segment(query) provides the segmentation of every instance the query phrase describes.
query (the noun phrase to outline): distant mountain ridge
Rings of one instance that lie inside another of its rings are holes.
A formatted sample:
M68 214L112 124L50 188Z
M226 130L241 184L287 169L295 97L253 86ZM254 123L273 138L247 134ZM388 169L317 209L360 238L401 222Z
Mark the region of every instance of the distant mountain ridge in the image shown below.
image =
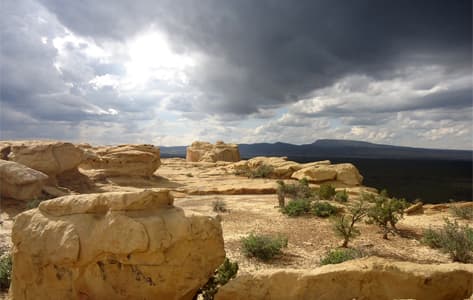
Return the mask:
M310 144L296 145L282 142L270 143L239 144L240 153L243 158L248 158L256 156L282 156L295 157L332 158L361 158L384 159L430 159L453 160L473 160L473 151L465 150L430 149L387 145L353 140L322 139ZM169 147L161 146L161 153L163 157L178 156L185 156L186 150L186 146L177 146Z

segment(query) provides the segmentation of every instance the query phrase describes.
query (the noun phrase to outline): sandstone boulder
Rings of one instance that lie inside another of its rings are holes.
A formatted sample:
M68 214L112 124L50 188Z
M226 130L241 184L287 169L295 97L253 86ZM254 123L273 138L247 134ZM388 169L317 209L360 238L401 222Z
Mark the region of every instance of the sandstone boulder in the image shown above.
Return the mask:
M121 176L151 176L160 167L160 149L152 145L121 145L118 146L94 148L88 147L84 147L86 158L80 166L81 169L88 170L93 170L94 175L102 175L106 177Z
M302 180L300 179L306 178L309 182L313 182L317 183L326 181L335 180L337 176L337 172L329 166L315 166L313 167L308 167L297 171L293 173L291 177L295 179Z
M219 140L215 145L207 142L202 142L196 141L191 144L186 150L186 160L189 162L215 162L219 161L236 162L240 160L240 155L238 145L234 144L226 144Z
M455 263L439 265L425 265L406 262L395 262L379 258L372 257L343 263L335 265L330 265L311 270L276 270L260 271L253 274L239 275L220 289L215 298L216 300L263 299L279 300L306 299L328 300L337 299L343 300L354 299L365 300L372 299L382 300L395 299L414 299L447 300L466 299L473 293L473 265Z
M182 209L173 206L173 199L167 190L144 190L138 192L71 195L42 202L37 209L30 210L18 215L12 228L13 254L13 268L10 292L14 299L191 299L213 272L222 262L225 256L221 227L217 219L199 215L186 216Z
M303 178L307 178L311 182L317 183L334 180L338 181L344 184L352 186L361 185L363 178L356 167L350 163L344 163L340 164L324 164L314 165L307 167L301 169L293 173L291 177L299 180Z
M50 181L55 182L56 177L62 173L71 170L76 170L83 158L83 151L71 143L56 141L10 141L6 142L2 142L0 146L4 159L22 164L30 168L43 172L49 176Z
M12 161L0 160L0 194L1 196L25 201L32 200L41 195L41 192L46 180L49 179L47 175L41 172Z

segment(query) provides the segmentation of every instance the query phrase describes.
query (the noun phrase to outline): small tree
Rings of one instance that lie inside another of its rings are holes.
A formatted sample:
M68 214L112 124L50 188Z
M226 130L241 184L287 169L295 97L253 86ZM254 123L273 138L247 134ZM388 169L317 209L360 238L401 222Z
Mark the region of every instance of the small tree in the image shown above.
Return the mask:
M362 220L366 215L368 211L368 207L365 201L362 199L349 207L349 212L333 219L334 227L333 226L334 231L344 239L342 246L343 247L347 248L349 243L350 239L355 237L359 235L360 231L355 227L355 224Z
M380 194L375 196L373 195L366 196L366 194L363 194L362 197L365 201L366 199L374 204L368 211L368 216L371 221L375 223L383 229L383 239L388 239L388 233L396 234L397 229L396 224L403 216L404 210L407 206L405 199L389 198L387 191L383 190Z

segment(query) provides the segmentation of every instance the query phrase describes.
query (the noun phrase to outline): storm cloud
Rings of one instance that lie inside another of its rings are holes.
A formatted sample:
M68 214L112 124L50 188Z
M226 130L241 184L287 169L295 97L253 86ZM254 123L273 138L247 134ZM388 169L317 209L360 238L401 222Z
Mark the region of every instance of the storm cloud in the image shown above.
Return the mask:
M3 136L13 137L15 133L4 129L23 122L64 122L77 131L68 138L78 139L86 123L123 130L123 124L127 124L130 138L153 142L163 142L162 137L138 133L152 124L170 128L170 135L181 135L184 140L195 138L215 139L229 136L222 127L232 132L231 138L239 140L309 142L318 137L365 138L376 137L376 141L412 145L417 136L425 139L425 146L445 146L427 137L428 132L437 129L440 123L427 123L444 110L443 126L462 129L456 147L471 148L471 118L472 102L472 5L471 1L220 1L214 0L192 1L124 1L73 1L66 4L59 0L22 1L11 3L2 11L2 77L1 90L2 112L16 112L2 118ZM146 79L129 76L134 69L125 63L133 59L129 49L138 36L157 31L169 45L168 60L193 61L178 67L143 62L138 71L146 75ZM185 137L174 122L190 122L201 129ZM417 117L424 127L409 128L398 125L400 114L405 122ZM317 133L294 135L293 130L303 127L304 122L315 124L306 130L316 129Z

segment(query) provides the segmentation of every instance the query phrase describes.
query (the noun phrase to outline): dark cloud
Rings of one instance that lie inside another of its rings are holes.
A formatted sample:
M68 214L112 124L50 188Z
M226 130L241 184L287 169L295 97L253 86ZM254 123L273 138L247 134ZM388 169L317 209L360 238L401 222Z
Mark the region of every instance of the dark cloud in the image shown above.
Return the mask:
M178 51L200 51L210 58L195 71L192 82L203 94L201 105L202 111L225 112L244 114L256 112L259 108L294 101L314 90L331 84L348 74L365 74L377 78L394 76L394 70L411 65L442 65L452 70L465 69L471 73L471 1L348 1L212 1L139 1L131 3L127 1L81 1L67 6L58 0L42 0L44 4L56 13L61 22L78 33L101 39L119 39L142 30L151 23L167 32Z

